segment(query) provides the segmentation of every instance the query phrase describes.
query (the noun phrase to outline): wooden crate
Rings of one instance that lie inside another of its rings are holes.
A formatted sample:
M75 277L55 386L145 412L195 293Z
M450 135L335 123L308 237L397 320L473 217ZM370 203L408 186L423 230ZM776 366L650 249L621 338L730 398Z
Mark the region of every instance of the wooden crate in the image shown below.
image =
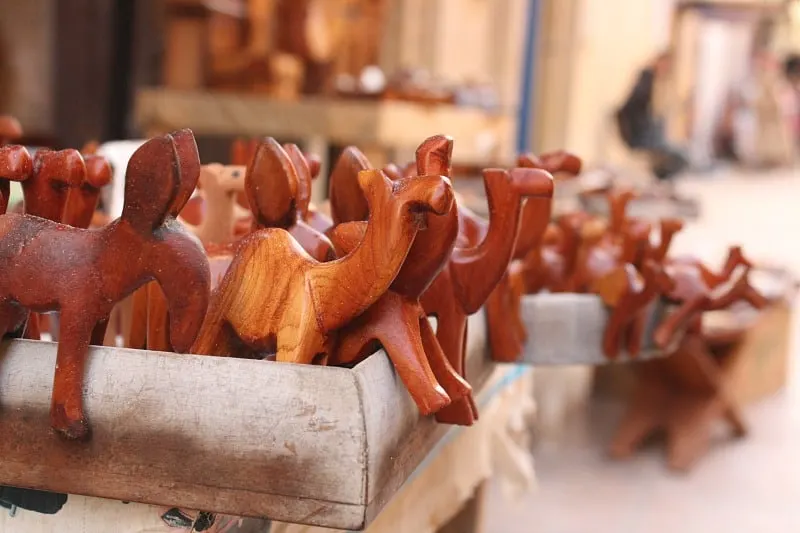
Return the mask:
M613 361L608 359L602 351L602 341L608 318L608 310L599 296L588 294L558 293L542 293L524 297L522 304L522 317L527 329L528 339L523 351L521 363L535 365L602 365L614 362L618 363L664 356L670 350L662 351L655 348L652 341L652 333L666 309L658 300L650 306L642 351L633 360L628 353L623 352Z
M351 530L364 529L451 427L437 424L432 417L421 417L385 354L378 353L352 369L287 364L249 360L172 354L105 347L90 348L84 399L94 435L89 443L66 442L51 433L48 414L56 348L53 343L17 340L4 343L0 351L0 426L7 437L0 440L0 484L277 520ZM485 320L481 312L471 318L467 375L478 391L493 368L485 353Z

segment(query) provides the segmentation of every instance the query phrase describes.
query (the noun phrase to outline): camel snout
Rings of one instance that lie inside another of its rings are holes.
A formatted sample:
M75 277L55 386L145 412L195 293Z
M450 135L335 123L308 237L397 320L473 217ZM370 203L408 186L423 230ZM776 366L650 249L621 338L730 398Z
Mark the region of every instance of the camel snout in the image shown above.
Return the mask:
M510 177L512 186L523 196L546 198L552 198L554 190L553 176L548 172L540 169L526 168L515 168L510 171Z

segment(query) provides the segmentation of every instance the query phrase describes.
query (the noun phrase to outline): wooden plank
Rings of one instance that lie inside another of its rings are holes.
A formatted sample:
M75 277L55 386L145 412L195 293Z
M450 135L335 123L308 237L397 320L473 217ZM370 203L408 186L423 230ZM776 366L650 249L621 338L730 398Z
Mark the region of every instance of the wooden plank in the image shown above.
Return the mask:
M105 347L90 348L84 403L94 432L89 443L64 442L50 432L48 414L56 344L15 339L0 346L0 430L15 437L0 440L0 484L215 512L352 530L366 527L451 427L436 425L432 418L422 418L384 353L375 354L352 370L249 360L172 354ZM474 347L486 337L483 315L473 317L469 367L476 389L494 367L485 357L485 346Z
M602 341L608 317L608 311L599 296L588 294L556 293L544 293L523 297L522 316L528 332L528 339L523 352L521 363L535 365L599 365L649 359L666 355L670 350L662 351L655 349L652 340L653 331L663 315L665 309L659 301L651 305L644 337L645 342L641 353L634 358L623 352L611 362L602 352Z

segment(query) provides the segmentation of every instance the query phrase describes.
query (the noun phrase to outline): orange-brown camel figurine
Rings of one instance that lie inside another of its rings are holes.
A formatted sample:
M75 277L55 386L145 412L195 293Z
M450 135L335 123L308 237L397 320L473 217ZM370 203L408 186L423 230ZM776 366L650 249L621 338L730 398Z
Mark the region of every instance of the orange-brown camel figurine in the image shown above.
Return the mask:
M427 229L419 233L390 289L375 303L340 331L338 345L328 364L354 364L374 352L378 342L383 346L422 415L428 415L471 393L471 387L452 367L443 352L418 299L445 265L453 248L456 236L454 232L430 240L422 237L433 230ZM416 153L417 165L423 175L446 175L449 169L453 140L444 136L436 136L428 139L420 145ZM347 222L336 226L330 233L335 246L343 253L351 251L363 239L367 222Z
M50 414L52 427L66 437L80 439L89 436L89 424L85 416L82 401L85 360L93 328L108 317L115 303L145 283L154 279L160 283L170 302L171 333L174 346L183 352L194 341L207 307L209 287L209 270L202 248L170 215L177 198L189 198L182 191L194 189L197 176L181 172L176 142L171 134L149 140L132 157L126 170L125 204L121 218L102 228L94 230L74 228L29 215L5 214L0 219L0 269L4 274L0 280L0 332L15 332L24 322L27 309L39 312L61 310L60 332ZM196 146L190 132L177 132L175 136L191 141L196 159Z
M448 179L438 176L425 176L394 183L378 170L359 172L358 179L369 205L370 215L364 238L352 252L337 260L321 263L311 258L286 230L274 228L256 231L242 240L233 262L213 295L209 311L193 348L193 353L228 356L241 355L245 346L254 352L274 352L278 361L305 363L325 363L335 346L336 332L378 300L393 282L405 260L426 213L440 215L449 211L453 203L453 191Z

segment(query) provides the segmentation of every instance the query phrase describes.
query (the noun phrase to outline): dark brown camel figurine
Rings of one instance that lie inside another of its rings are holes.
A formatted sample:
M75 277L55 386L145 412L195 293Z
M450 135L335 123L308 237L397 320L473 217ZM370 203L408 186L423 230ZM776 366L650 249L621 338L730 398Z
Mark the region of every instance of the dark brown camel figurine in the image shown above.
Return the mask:
M378 342L383 346L393 363L400 377L423 415L428 415L471 393L471 387L452 367L441 349L419 299L422 294L445 265L454 245L455 233L427 240L436 247L426 248L420 245L421 236L433 230L427 229L419 233L404 263L389 290L374 304L339 332L339 344L328 364L354 364L374 352ZM442 136L437 136L424 141L417 151L418 166L425 175L446 175L449 171L452 139ZM347 222L335 227L330 234L339 253L348 253L362 240L366 227L366 222Z
M172 343L179 351L185 351L194 340L207 307L209 287L208 265L201 246L170 214L177 198L183 198L182 191L194 189L198 174L187 176L181 172L179 154L173 134L149 140L137 150L128 164L125 187L125 204L121 218L102 228L94 230L74 228L33 216L9 214L0 217L0 267L5 274L0 281L0 332L14 332L24 323L27 309L39 312L57 310L61 311L60 332L51 407L51 425L63 436L76 439L89 437L89 424L83 411L82 394L86 354L93 328L108 317L114 304L150 280L157 280L169 297ZM175 137L191 140L197 159L196 147L190 132L176 132ZM29 282L31 272L40 273L34 283Z

